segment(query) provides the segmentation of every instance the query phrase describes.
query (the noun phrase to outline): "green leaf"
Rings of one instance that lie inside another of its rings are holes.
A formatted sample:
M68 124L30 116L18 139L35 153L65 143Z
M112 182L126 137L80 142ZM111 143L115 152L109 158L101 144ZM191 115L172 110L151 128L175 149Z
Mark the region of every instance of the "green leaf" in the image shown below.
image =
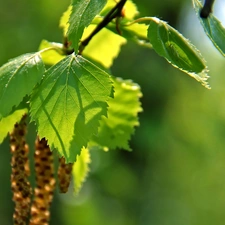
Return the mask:
M202 83L201 84L207 88L210 88L207 82L208 76L207 72L208 72L207 68L205 64L205 61L198 50L185 38L176 30L163 21L157 18L151 17L149 19L150 22L148 32L148 38L154 49L160 56L162 56L175 67L186 73L197 80Z
M69 25L69 20L72 10L72 6L71 4L63 14L60 19L59 26L59 27L63 29L63 32L65 38L68 31Z
M12 112L12 113L5 117L0 120L0 144L2 143L5 138L8 134L10 132L13 130L14 124L15 124L21 120L22 116L28 112L27 108L21 108L23 109L18 109Z
M112 66L114 58L116 58L120 51L121 47L121 45L126 44L126 39L120 36L105 28L103 28L99 33L95 35L91 41L86 47L83 52L83 55L87 57L92 59L101 64L106 68L110 68ZM97 25L90 25L85 31L83 35L82 39L85 39L91 32L96 26Z
M135 84L130 80L123 80L119 78L114 78L114 88L115 92L114 94L114 98L109 101L108 118L102 117L100 124L98 135L93 136L92 140L89 144L89 147L94 147L100 145L104 150L111 149L122 148L126 150L131 150L128 143L132 134L134 133L134 127L139 125L138 118L138 113L142 111L140 100L140 98L142 95L139 85Z
M136 6L131 0L127 0L122 10L122 14L124 18L131 20L137 15L139 14L138 10ZM108 0L107 3L103 9L100 14L101 16L105 16L117 3L117 1L113 0Z
M25 96L30 94L35 85L40 81L43 75L45 69L39 53L29 53L16 58L11 60L0 68L0 116L6 117L11 111L13 107L19 105L19 104Z
M81 153L80 155L77 155L77 159L75 163L74 162L73 170L72 174L73 172L74 187L74 191L76 195L78 194L83 184L84 183L89 172L89 165L91 161L90 157L90 153L88 149L86 148L82 148Z
M219 20L211 14L209 16L207 19L204 19L199 16L199 13L202 7L202 4L197 0L193 0L193 5L200 21L203 27L205 32L214 45L224 57L225 55L225 46L224 42L225 38L225 29Z
M48 141L50 148L52 149L56 148L62 157L63 155L67 162L74 162L82 147L87 145L87 143L92 135L97 132L99 125L99 120L101 116L107 114L107 103L112 93L112 81L108 74L80 56L76 56L72 54L50 68L46 73L43 82L38 86L31 99L31 114L32 118L37 124L38 132L41 137L45 137Z
M48 40L42 40L41 44L40 42L39 50L47 49L48 48L53 48L50 50L46 51L42 51L41 54L42 59L44 63L49 65L53 65L57 63L65 57L65 55L63 55L63 50L62 52L63 46L63 45L59 43L51 42L46 41Z
M101 11L106 3L106 0L72 0L72 12L70 16L69 22L68 35L69 41L71 41L75 51L76 53L78 50L78 44L83 33L85 27L87 27L98 13Z

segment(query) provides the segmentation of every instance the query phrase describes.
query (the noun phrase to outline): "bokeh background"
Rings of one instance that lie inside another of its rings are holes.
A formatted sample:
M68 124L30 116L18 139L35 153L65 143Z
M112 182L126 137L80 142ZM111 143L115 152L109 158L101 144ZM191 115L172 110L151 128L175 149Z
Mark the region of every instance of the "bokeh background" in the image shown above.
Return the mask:
M178 225L223 225L225 220L225 104L223 99L225 95L225 60L214 48L205 35L195 14L190 0L166 0L162 1L154 0L135 0L142 16L156 16L168 22L175 27L188 38L199 48L206 59L210 70L210 80L211 90L207 90L193 79L172 67L152 50L145 49L130 42L123 47L120 55L115 61L112 71L115 76L134 80L141 86L143 94L142 105L144 110L140 115L140 124L131 140L132 152L128 152L121 150L105 152L92 152L91 172L79 196L74 197L71 190L68 194L60 195L57 190L52 207L51 225ZM36 51L42 38L52 41L61 42L62 34L58 26L58 22L61 15L66 9L70 1L40 0L7 0L0 2L0 66L9 59L28 52ZM0 224L8 225L12 224L13 205L10 187L10 153L7 138L0 147ZM217 0L214 9L214 13L224 23L224 16L225 4L223 0ZM33 146L35 131L31 123L28 139L31 146Z

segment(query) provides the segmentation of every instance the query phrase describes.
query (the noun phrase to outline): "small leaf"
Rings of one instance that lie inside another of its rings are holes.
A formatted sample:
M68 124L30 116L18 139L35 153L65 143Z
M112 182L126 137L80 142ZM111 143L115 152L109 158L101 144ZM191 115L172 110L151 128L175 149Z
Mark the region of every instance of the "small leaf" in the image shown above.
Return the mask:
M202 83L201 84L207 88L210 88L207 82L208 76L207 72L208 72L207 68L205 64L205 61L197 49L185 38L176 30L163 21L157 18L151 17L149 19L150 23L148 31L148 38L154 49L160 56L162 56L175 67L186 73L197 80Z
M75 163L74 162L73 170L72 174L73 172L74 187L74 191L76 195L78 194L83 184L84 183L89 172L89 165L91 161L90 157L90 153L88 149L86 148L82 148L81 153L80 155L77 155L77 159Z
M91 41L86 47L83 52L83 55L96 61L103 65L106 69L112 66L114 58L116 58L120 51L121 47L121 45L126 44L126 39L117 34L116 34L109 30L105 28L103 28L99 33L95 35ZM85 39L91 32L96 26L97 25L90 25L85 31L83 35L82 39Z
M200 21L203 27L205 32L214 45L224 57L225 55L225 46L224 42L225 38L225 29L219 20L211 14L209 16L207 19L204 19L199 16L200 11L202 7L202 4L197 0L193 0L193 5Z
M68 35L69 41L71 41L75 51L77 54L78 48L78 44L83 33L85 27L87 27L98 13L101 11L106 3L106 0L72 0L72 11L70 16L69 23Z
M53 65L57 63L65 57L65 56L62 51L63 45L60 43L50 42L46 40L42 40L39 47L39 50L42 50L48 48L56 48L50 50L41 52L41 56L44 63L49 65ZM61 49L61 54L60 54L59 50L60 51ZM58 51L56 50L57 48L58 50Z
M23 109L18 109L14 111L7 116L5 117L0 120L0 144L1 144L7 135L7 134L13 130L14 124L15 124L21 120L22 116L28 112L29 111L25 108L21 108Z
M17 106L22 100L25 96L30 94L35 85L40 81L43 75L45 69L39 53L29 53L16 58L11 60L0 68L0 116L6 117L11 111L13 106Z
M109 101L108 118L102 117L100 124L98 135L93 136L92 140L89 144L89 147L94 147L100 145L104 150L111 149L122 148L126 150L131 150L129 146L128 141L130 140L130 136L134 133L134 127L139 125L138 118L138 113L142 111L140 100L140 98L142 95L139 85L135 84L130 80L123 80L119 78L114 78L114 98Z
M80 56L76 56L72 54L50 68L46 73L43 82L38 86L31 99L31 114L32 118L37 124L38 132L41 137L45 137L47 139L51 149L57 149L61 156L64 156L67 162L74 162L82 147L87 145L87 143L92 135L97 132L101 116L107 114L107 104L112 92L112 84L111 79L108 74Z

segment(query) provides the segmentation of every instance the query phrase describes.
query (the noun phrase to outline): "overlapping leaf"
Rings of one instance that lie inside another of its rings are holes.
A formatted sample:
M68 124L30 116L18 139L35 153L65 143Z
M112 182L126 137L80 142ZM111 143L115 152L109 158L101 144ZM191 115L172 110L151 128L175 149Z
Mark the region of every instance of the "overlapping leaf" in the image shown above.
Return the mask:
M148 32L148 37L150 42L157 53L162 56L175 67L186 73L200 82L205 87L209 88L207 82L208 76L207 72L208 72L207 68L205 64L205 61L197 49L186 39L176 30L163 21L157 18L151 17L149 19L150 22Z
M199 16L199 13L202 7L202 4L197 0L193 0L193 4L197 15L198 15L200 21L205 31L205 32L214 45L224 57L225 55L225 46L224 42L225 38L225 29L221 23L216 17L211 14L210 15L207 19L204 19Z
M73 162L76 160L76 156L80 151L82 147L86 145L92 135L97 132L101 116L107 114L107 103L112 93L112 83L109 75L82 57L72 54L53 66L46 72L44 80L34 93L31 100L31 113L32 119L36 121L39 135L47 139L51 149L56 148L61 155L64 156L67 162Z
M39 53L29 53L16 58L11 60L0 68L0 118L8 115L11 111L13 106L17 106L23 100L24 96L29 95L34 87L41 79L43 75L45 69Z
M93 136L92 140L89 144L90 147L98 146L102 146L103 150L110 149L122 148L130 151L130 148L128 142L130 140L130 136L134 133L134 127L139 125L138 118L138 113L142 110L140 100L142 94L138 85L134 83L130 80L123 80L119 78L114 79L114 88L115 92L114 94L114 98L109 101L108 117L106 119L104 116L100 122L100 125L98 135Z
M77 158L76 162L75 162L73 167L73 171L74 189L75 194L78 194L82 186L85 181L89 171L89 165L91 161L90 156L89 149L85 148L82 148L81 153L81 154L77 156Z
M101 11L106 3L106 0L72 0L72 11L70 15L68 33L68 37L70 41L71 41L75 51L76 53L78 50L78 44L83 33L85 27L87 27L98 13Z

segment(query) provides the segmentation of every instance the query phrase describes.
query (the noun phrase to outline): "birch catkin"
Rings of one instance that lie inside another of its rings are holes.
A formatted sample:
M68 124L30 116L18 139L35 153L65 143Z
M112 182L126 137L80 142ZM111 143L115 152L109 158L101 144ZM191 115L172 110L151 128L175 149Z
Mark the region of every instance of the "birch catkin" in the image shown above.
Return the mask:
M69 163L67 164L66 165L65 160L63 157L59 159L58 177L59 183L59 188L61 193L65 193L67 192L69 187L72 174L73 163Z
M50 216L50 206L52 202L53 197L53 193L55 188L54 165L52 152L50 150L46 140L44 138L40 140L41 139L37 138L35 144L35 153L34 157L35 163L36 183L36 187L34 191L34 199L31 208L31 214L30 225L47 225L49 224Z
M15 124L13 130L10 134L10 147L12 156L11 161L12 172L11 177L11 186L13 193L13 200L15 204L14 214L13 215L14 225L23 225L27 224L27 221L29 216L30 210L31 194L32 192L30 184L28 180L29 172L29 165L28 156L29 148L27 144L25 139L26 131L26 115L24 115L20 122Z

